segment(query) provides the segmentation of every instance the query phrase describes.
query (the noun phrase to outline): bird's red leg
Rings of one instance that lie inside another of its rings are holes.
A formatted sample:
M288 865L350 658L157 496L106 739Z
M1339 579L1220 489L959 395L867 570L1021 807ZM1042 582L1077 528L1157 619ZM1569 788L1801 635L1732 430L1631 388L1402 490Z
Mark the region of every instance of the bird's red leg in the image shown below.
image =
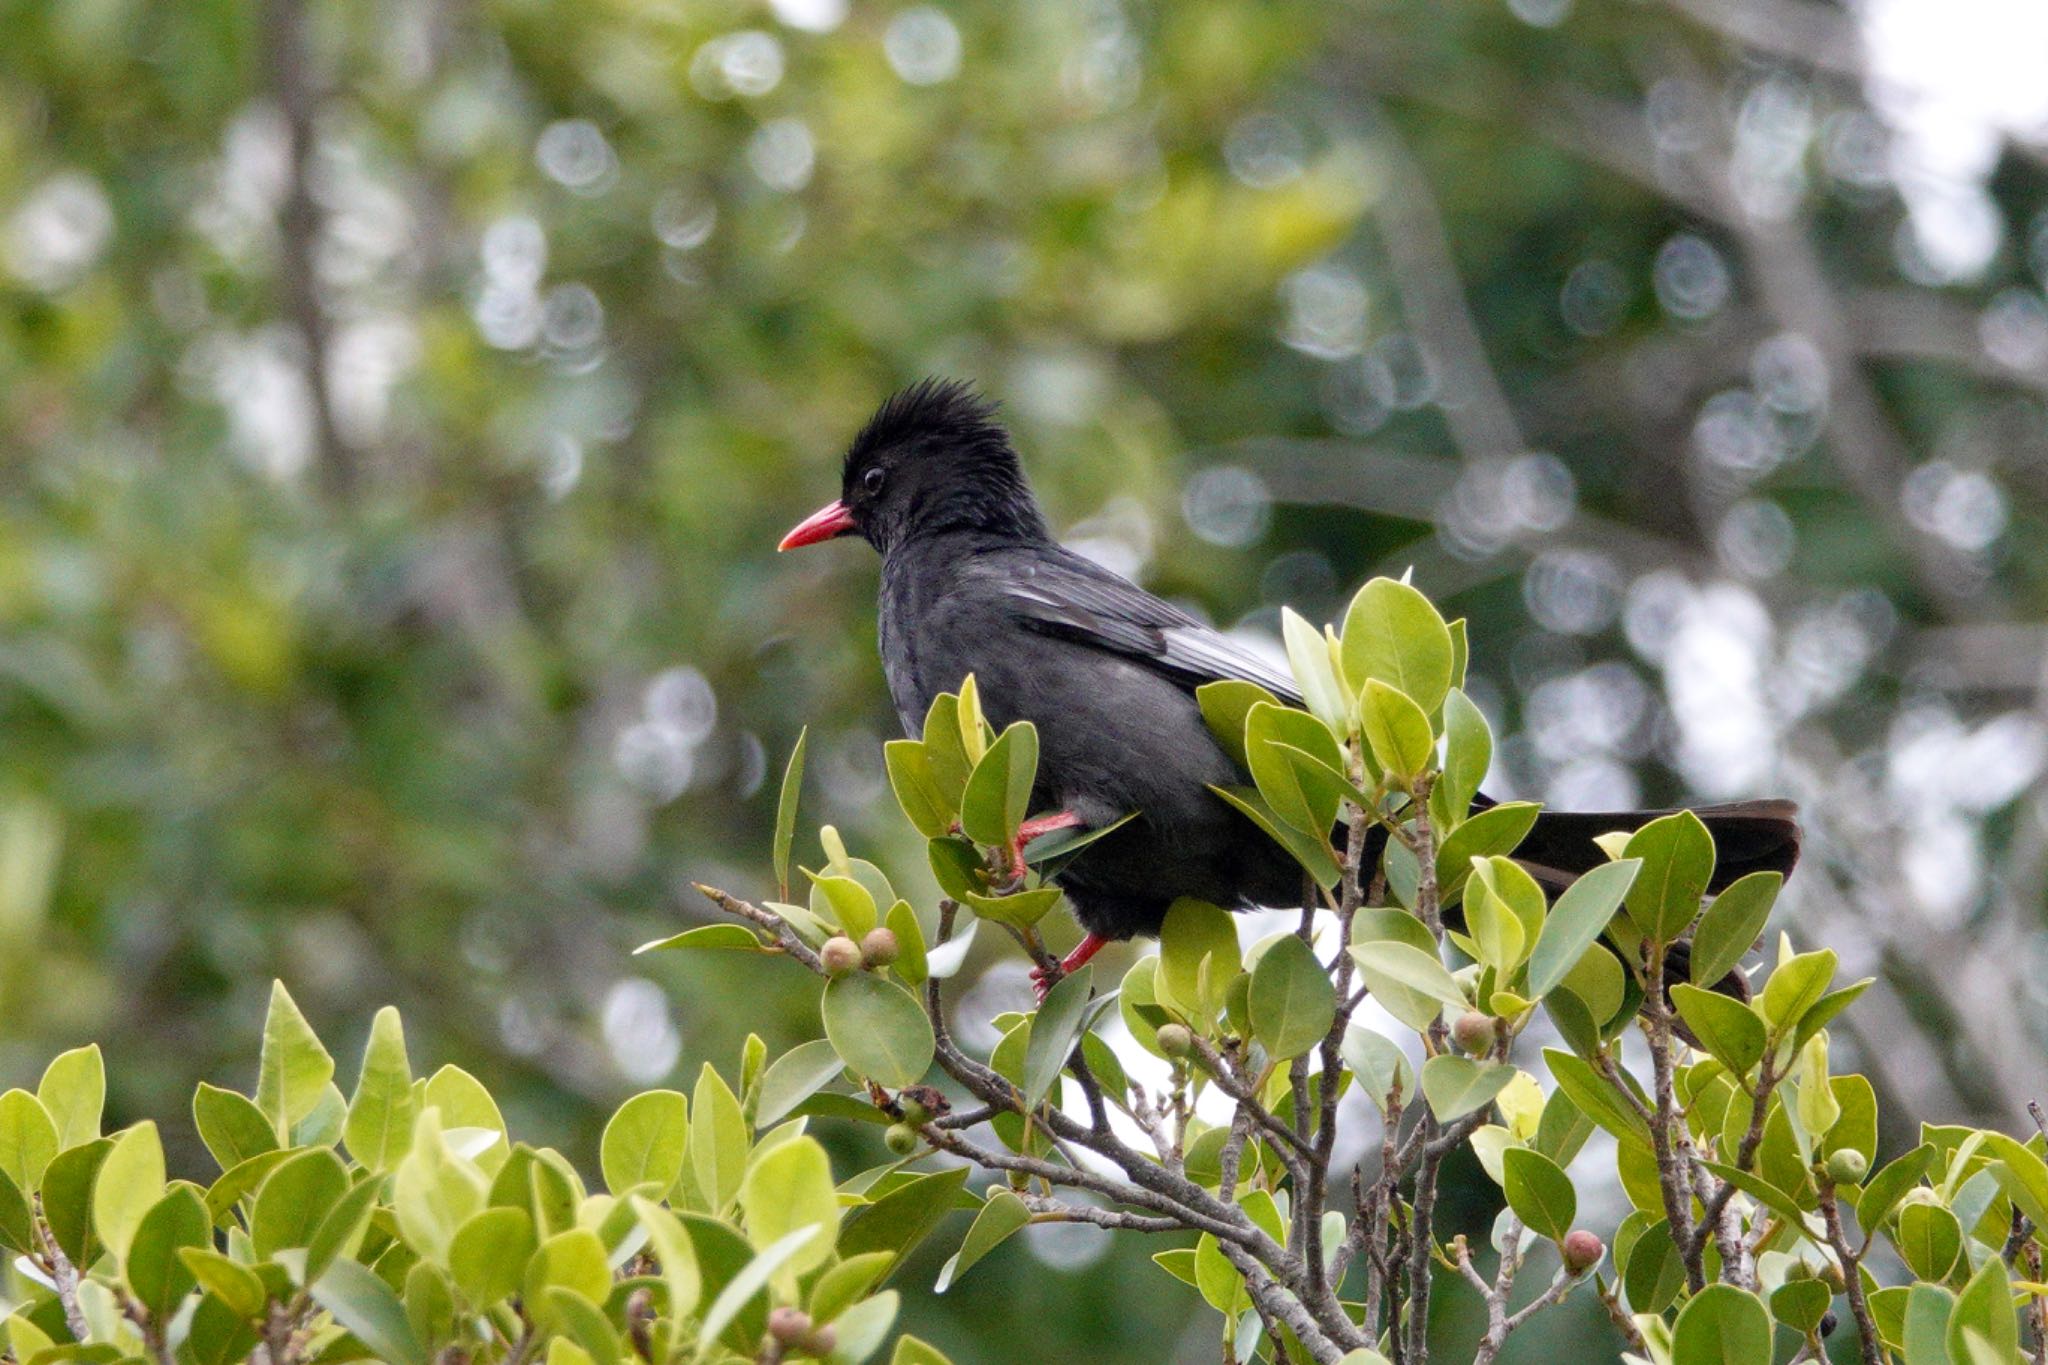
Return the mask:
M1089 931L1073 950L1061 960L1055 973L1047 973L1042 969L1034 968L1031 974L1035 993L1042 1003L1053 982L1084 965L1112 940Z
M1064 811L1024 820L1009 848L1012 877L1021 882L1027 871L1023 846L1045 835L1060 829L1080 827L1083 823L1078 816Z

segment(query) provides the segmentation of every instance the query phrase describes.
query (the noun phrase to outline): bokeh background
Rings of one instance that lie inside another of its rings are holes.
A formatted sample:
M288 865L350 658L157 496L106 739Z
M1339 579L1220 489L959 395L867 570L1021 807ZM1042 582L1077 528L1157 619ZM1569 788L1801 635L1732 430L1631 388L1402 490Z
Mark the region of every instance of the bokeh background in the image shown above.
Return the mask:
M497 1088L520 1134L584 1153L619 1097L732 1059L749 1027L782 1046L817 1034L813 993L771 961L629 958L630 946L704 916L687 880L762 888L775 773L801 725L812 726L808 809L915 882L921 860L884 791L871 555L853 544L777 559L778 532L834 492L843 442L892 387L930 372L973 377L1004 403L1054 521L1077 546L1236 630L1270 638L1281 602L1321 619L1367 574L1403 570L1473 625L1474 689L1505 739L1494 789L1584 808L1783 792L1806 804L1811 851L1778 922L1881 980L1836 1043L1885 1093L1893 1145L1923 1116L2009 1119L2048 1088L2048 785L2048 536L2048 10L2031 0L1110 0L905 4L849 0L8 0L0 5L0 1078L30 1080L52 1049L96 1037L109 1047L116 1116L177 1116L196 1078L246 1082L268 978L282 975L352 1068L373 1005L402 1005L418 1062L463 1061ZM1212 1319L1129 1246L1051 1229L908 1319L966 1361L1215 1359ZM1014 949L982 941L960 1012L984 1018L1022 990Z

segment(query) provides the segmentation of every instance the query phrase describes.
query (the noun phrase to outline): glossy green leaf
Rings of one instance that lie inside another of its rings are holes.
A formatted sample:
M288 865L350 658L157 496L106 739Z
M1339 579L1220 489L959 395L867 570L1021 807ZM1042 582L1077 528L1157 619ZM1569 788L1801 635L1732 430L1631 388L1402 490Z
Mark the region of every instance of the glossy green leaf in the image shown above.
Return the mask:
M1246 722L1251 709L1258 704L1278 705L1278 699L1265 688L1243 680L1227 680L1201 685L1196 692L1198 705L1209 730L1242 770L1249 772L1245 743Z
M1026 1109L1035 1108L1052 1090L1080 1034L1092 996L1092 969L1085 966L1055 982L1032 1020L1023 1069L1021 1088Z
M163 1197L166 1181L164 1154L155 1122L145 1120L118 1134L100 1167L92 1188L93 1228L119 1264L125 1263L132 1238L147 1212Z
M177 1253L194 1277L198 1286L221 1301L242 1318L253 1318L260 1314L267 1299L267 1291L261 1278L248 1266L202 1246L186 1246Z
M169 1191L143 1216L130 1243L124 1277L132 1293L156 1320L165 1320L196 1283L196 1278L180 1254L184 1249L211 1247L212 1222L203 1200L189 1187L181 1185Z
M1341 875L1341 870L1327 838L1302 831L1289 823L1274 810L1256 788L1211 786L1211 791L1251 820L1272 839L1283 847L1325 889L1335 886Z
M1692 940L1691 972L1694 983L1710 987L1738 965L1760 937L1784 880L1781 873L1766 871L1747 874L1718 893L1703 915Z
M831 1254L842 1215L825 1149L813 1138L799 1137L779 1144L755 1160L747 1172L739 1197L749 1240L764 1249L801 1230L810 1229L814 1235L791 1253L785 1264L790 1272L802 1272L823 1263Z
M807 727L801 730L787 762L780 786L772 849L773 865L781 899L788 900L790 890L790 857L798 811L807 744L808 732Z
M1352 697L1336 671L1336 665L1323 633L1290 608L1283 606L1281 612L1282 640L1290 668L1308 711L1315 719L1340 735L1347 731L1353 707Z
M274 1127L253 1102L241 1094L200 1082L194 1097L193 1108L195 1124L202 1140L224 1172L252 1158L278 1149L278 1141Z
M1276 816L1297 831L1314 838L1326 838L1335 821L1344 792L1342 749L1329 727L1312 715L1285 706L1257 703L1246 716L1245 745L1249 769L1259 793Z
M711 1212L719 1212L730 1206L739 1193L750 1150L750 1133L738 1098L709 1062L701 1067L689 1105L686 1150L697 1190L703 1195ZM858 972L860 979L876 980ZM831 1018L828 1002L828 1029ZM625 1186L615 1192L625 1194Z
M1442 903L1448 908L1460 897L1476 857L1506 856L1513 853L1534 825L1540 810L1538 804L1527 802L1504 802L1472 816L1441 840L1436 859L1436 871Z
M1553 1078L1585 1116L1617 1138L1646 1145L1650 1142L1648 1124L1585 1060L1573 1054L1546 1048L1543 1055Z
M1438 788L1452 808L1461 815L1469 808L1490 768L1493 749L1491 729L1482 712L1460 688L1454 687L1446 694L1443 710L1445 741L1445 758Z
M672 1213L642 1196L631 1196L631 1205L648 1233L648 1245L657 1258L668 1293L670 1315L677 1319L687 1318L700 1301L703 1285L703 1274L695 1241Z
M855 971L828 982L823 995L822 1012L826 1034L842 1061L855 1073L889 1088L899 1088L920 1081L930 1066L936 1044L931 1026L919 1001L904 987L877 974Z
M944 1264L934 1285L934 1293L942 1293L998 1245L1030 1222L1032 1215L1021 1199L1009 1190L999 1188L992 1192L973 1222L959 1250Z
M667 1191L682 1174L689 1142L688 1101L680 1092L662 1089L644 1092L627 1099L607 1122L600 1143L600 1164L606 1188L620 1197L645 1184L653 1184L658 1191Z
M1605 929L1640 874L1641 864L1630 859L1603 864L1584 873L1560 894L1548 914L1528 959L1528 985L1531 998L1541 999L1562 982Z
M632 950L634 955L671 950L714 950L763 951L765 946L762 938L754 929L739 923L714 923L699 926L641 944Z
M1359 709L1362 734L1378 765L1387 773L1410 782L1435 762L1435 739L1425 709L1400 690L1374 678L1365 682Z
M2018 1323L2013 1304L2010 1272L2001 1256L1989 1255L1957 1296L1946 1327L1950 1359L1970 1365L2004 1365L2017 1359L2019 1347Z
M301 1151L273 1169L258 1190L250 1226L250 1240L258 1257L271 1260L280 1249L308 1247L321 1220L349 1188L347 1171L340 1159L324 1147ZM109 1158L109 1168L120 1152Z
M1426 1028L1441 1007L1466 1008L1468 1003L1461 989L1438 957L1401 941L1383 940L1353 944L1350 950L1365 986L1386 1008L1404 1023L1419 1029Z
M1529 1229L1554 1241L1561 1241L1572 1229L1577 1213L1577 1196L1569 1178L1559 1166L1549 1158L1529 1148L1510 1147L1503 1155L1504 1191L1509 1205Z
M1362 690L1369 679L1379 681L1406 694L1426 714L1439 708L1452 682L1453 648L1451 633L1433 604L1415 587L1382 577L1371 580L1355 595L1346 612L1342 630L1342 664L1345 677L1353 687Z
M829 1039L818 1039L799 1045L769 1064L762 1076L756 1098L755 1124L764 1128L775 1124L790 1114L797 1106L840 1074L843 1064Z
M1171 904L1161 926L1159 965L1154 987L1159 1002L1198 1023L1205 1022L1223 1008L1223 988L1242 968L1236 923L1231 913L1205 902L1184 898ZM1207 967L1208 994L1203 994L1204 962Z
M1703 822L1690 811L1679 811L1644 824L1628 837L1624 857L1641 861L1641 870L1630 886L1625 900L1630 918L1645 937L1667 943L1681 938L1699 912L1716 861L1712 837Z
M703 1316L696 1339L698 1353L705 1354L752 1297L766 1287L778 1270L805 1249L816 1233L813 1228L796 1229L760 1251L721 1290Z
M1768 1045L1765 1025L1752 1008L1742 1001L1684 983L1672 987L1670 997L1680 1016L1708 1053L1739 1076L1746 1075L1762 1058Z
M426 1365L428 1357L417 1339L403 1306L394 1291L367 1268L352 1260L335 1261L311 1288L312 1297L342 1325L380 1357L394 1365Z
M1276 941L1259 959L1251 975L1248 1003L1253 1036L1265 1045L1270 1057L1286 1060L1301 1055L1322 1042L1334 1022L1337 1002L1332 980L1309 946L1296 936L1288 935Z
M1764 1017L1778 1032L1790 1029L1825 995L1836 971L1837 956L1831 949L1796 955L1779 965L1768 977L1759 1003Z
M1446 1054L1426 1059L1421 1070L1421 1090L1439 1122L1448 1123L1490 1103L1515 1076L1515 1067Z
M1038 766L1039 743L1036 728L1029 722L1018 722L1008 726L976 764L962 796L960 818L962 832L983 845L1006 846L1014 837L1029 812L1029 802Z
M1946 1278L1963 1249L1963 1231L1955 1215L1946 1208L1936 1204L1910 1203L1899 1210L1892 1239L1901 1257L1919 1280L1938 1282Z
M919 740L899 739L884 744L885 765L891 787L906 818L926 838L940 837L950 832L958 813L940 787L924 744Z
M40 1186L45 1168L60 1150L56 1124L37 1097L24 1090L12 1089L0 1095L0 1169L25 1193L34 1193Z
M1412 1064L1397 1044L1374 1030L1354 1024L1347 1028L1341 1046L1342 1059L1375 1107L1384 1115L1389 1094L1397 1092L1404 1106L1416 1094L1416 1079Z
M1772 1323L1766 1306L1753 1294L1729 1284L1711 1284L1694 1296L1679 1313L1672 1335L1672 1365L1755 1365L1772 1359Z

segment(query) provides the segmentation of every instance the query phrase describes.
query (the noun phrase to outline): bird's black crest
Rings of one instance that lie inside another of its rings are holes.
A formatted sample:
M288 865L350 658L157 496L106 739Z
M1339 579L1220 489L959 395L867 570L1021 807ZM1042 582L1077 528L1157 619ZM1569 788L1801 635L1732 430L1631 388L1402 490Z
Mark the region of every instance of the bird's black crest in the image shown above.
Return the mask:
M1007 457L1016 461L1006 431L996 419L998 404L982 397L968 381L928 378L896 392L880 408L850 444L844 466L849 472L859 467L874 454L911 441L927 441L954 450Z

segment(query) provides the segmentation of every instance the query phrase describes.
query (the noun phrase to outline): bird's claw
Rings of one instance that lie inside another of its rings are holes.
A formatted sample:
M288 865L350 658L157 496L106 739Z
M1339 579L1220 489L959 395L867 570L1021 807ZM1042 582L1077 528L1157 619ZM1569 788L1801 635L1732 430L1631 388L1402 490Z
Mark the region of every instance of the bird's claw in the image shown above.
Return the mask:
M1057 963L1044 966L1034 966L1030 972L1032 987L1038 1004L1042 1006L1052 987L1066 974L1062 967Z

